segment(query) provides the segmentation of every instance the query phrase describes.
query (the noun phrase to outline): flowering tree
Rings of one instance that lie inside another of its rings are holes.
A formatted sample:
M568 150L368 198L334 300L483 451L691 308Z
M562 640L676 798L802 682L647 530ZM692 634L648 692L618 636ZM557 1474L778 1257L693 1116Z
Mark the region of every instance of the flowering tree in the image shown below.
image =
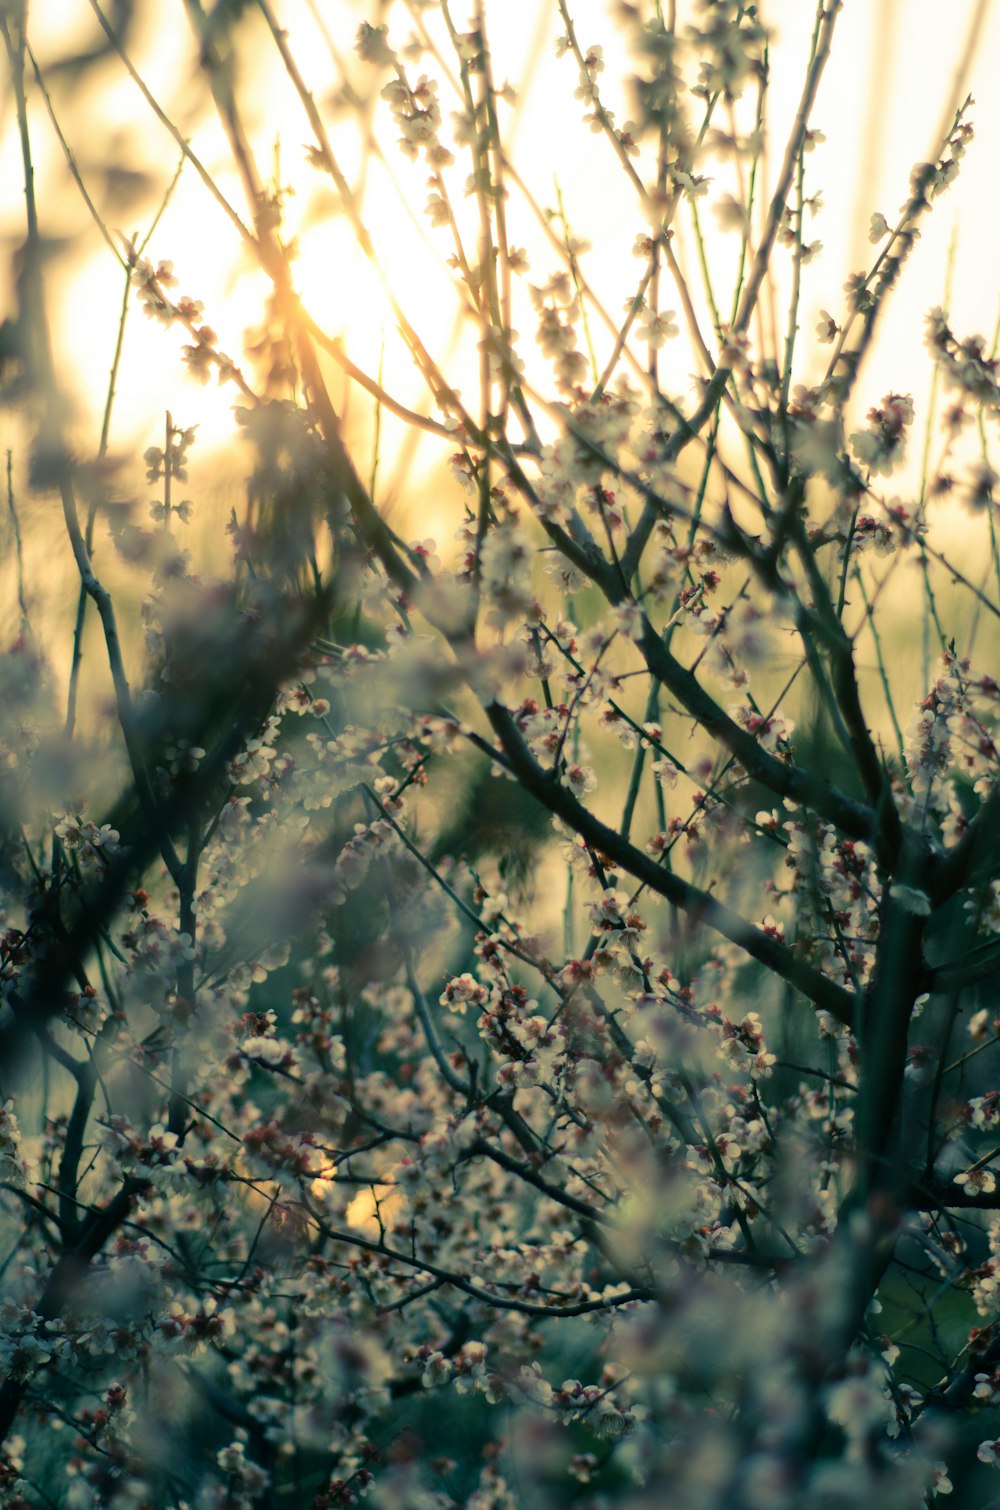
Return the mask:
M200 87L218 112L246 201L237 210L143 78L128 49L132 7L91 8L101 29L78 71L116 59L270 283L264 325L242 365L224 353L203 309L139 238L118 239L87 200L147 317L183 332L190 372L233 384L250 476L226 562L196 573L182 539L200 504L180 497L196 430L174 422L145 454L149 522L125 507L111 447L114 377L97 455L75 438L47 319L43 204L32 163L47 109L78 189L87 179L60 124L59 81L37 66L25 0L0 3L28 212L13 315L4 327L5 395L26 425L25 486L58 499L79 581L68 689L19 571L18 630L3 657L2 974L0 1493L8 1506L656 1505L686 1507L921 1506L956 1485L978 1505L1000 1460L1000 1199L990 1161L1000 1112L991 985L1000 966L998 683L981 668L1000 605L1000 560L988 445L1000 406L996 356L936 308L927 323L944 427L915 499L885 495L915 419L912 396L890 392L851 430L865 359L923 218L956 175L973 133L966 100L891 221L872 215L872 260L817 330L829 359L811 387L797 340L806 239L813 102L834 40L840 0L819 0L794 121L773 162L768 144L769 35L759 8L733 0L619 5L613 24L633 55L633 119L620 126L606 99L602 48L580 43L568 3L558 0L561 66L633 193L640 233L625 318L607 315L564 214L537 207L504 144L511 91L495 79L488 7L413 0L362 24L327 119L273 3L186 3ZM479 392L466 401L391 288L392 315L430 398L408 407L328 336L298 294L283 184L265 180L248 130L237 64L249 46L272 48L304 112L311 167L328 180L365 256L380 258L337 135L359 121L366 152L416 163L478 357ZM451 458L457 550L406 538L335 403L336 367L384 414L426 433ZM927 648L919 705L905 712L884 589L901 573L920 585L912 617ZM951 490L975 513L988 572L977 584L941 549L929 504ZM724 289L702 255L700 287L690 286L677 251L706 248L698 215L712 165L735 257ZM693 399L670 397L660 374L666 343L687 338L700 370ZM112 691L83 677L85 629L96 613ZM533 274L512 238L536 211L550 265ZM22 562L14 459L6 471L13 553ZM513 327L534 318L541 357Z

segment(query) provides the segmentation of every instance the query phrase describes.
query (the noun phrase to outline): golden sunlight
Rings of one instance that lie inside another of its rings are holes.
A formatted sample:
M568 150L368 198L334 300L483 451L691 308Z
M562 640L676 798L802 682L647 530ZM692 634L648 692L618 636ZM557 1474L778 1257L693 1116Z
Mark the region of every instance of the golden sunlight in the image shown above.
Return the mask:
M360 1191L350 1202L345 1215L347 1226L373 1241L379 1240L400 1205L400 1195L393 1185L379 1184L372 1188Z
M252 148L281 200L284 239L297 247L294 274L301 301L323 332L403 405L433 415L433 400L399 331L389 293L462 392L476 387L478 357L464 302L446 262L452 250L447 233L425 219L426 173L400 156L370 154L372 121L386 109L375 90L354 118L339 105L336 148L378 261L366 255L330 179L307 161L308 119L274 52L261 47L237 86L247 106ZM977 92L977 126L983 136L1000 131L1000 104L981 71L990 55L988 36L961 78L963 36L942 33L932 0L910 0L904 28L899 6L887 0L842 17L842 52L832 60L816 111L826 137L811 158L826 201L814 220L823 253L803 271L803 310L812 322L865 250L858 229L871 213L902 199L917 141L929 142L956 88ZM140 242L161 210L146 256L173 264L177 292L199 302L220 346L239 365L260 331L268 282L245 253L233 226L188 162L164 207L169 182L160 165L181 156L108 43L97 89L91 79L80 101L60 85L59 60L74 45L102 40L93 7L82 0L34 0L41 69L55 68L50 97L70 127L85 107L92 139L118 145L120 172L89 188L114 245L137 231ZM590 245L580 265L614 321L628 287L621 274L642 221L629 209L616 164L597 137L564 129L573 73L551 54L552 28L541 20L532 32L510 6L497 15L492 46L512 84L531 81L511 112L510 127L541 150L523 155L524 186L546 211L562 201L570 230ZM65 240L51 272L58 298L57 344L68 382L86 408L79 416L81 447L100 427L122 296L122 274L84 210L39 101L34 101L39 178L62 178L59 199L45 201L50 234ZM972 157L945 212L935 216L888 317L886 336L873 355L866 393L876 397L900 368L918 360L921 310L949 295L959 323L991 329L995 311L978 305L1000 228L989 153ZM197 410L202 446L221 445L231 437L232 385L194 382L179 357L185 334L167 331L135 310L128 321L116 394L116 433L123 450L159 432L164 411ZM156 8L139 6L129 60L162 108L172 111L193 152L237 214L247 216L222 126L175 83L194 68L194 47L181 28L163 28ZM366 7L345 2L333 38L311 0L287 0L281 14L318 99L359 78L348 44ZM780 44L771 51L778 141L794 99L793 80L808 42L808 8L782 0L770 7ZM432 477L444 455L382 416L382 480L393 482L393 451L406 444L406 465ZM509 215L535 280L543 281L552 256L545 233L514 185ZM700 223L713 280L723 289L733 241L708 210ZM580 34L602 34L609 60L624 65L598 0L578 6ZM682 333L667 362L667 380L682 394L699 362ZM868 131L879 100L889 94L899 127L874 149ZM374 411L368 397L343 392L350 417L371 435ZM8 115L2 143L3 181L17 184L15 135ZM519 349L533 371L528 300L518 293ZM20 204L16 197L0 205L4 234L16 238ZM86 185L89 164L76 165Z

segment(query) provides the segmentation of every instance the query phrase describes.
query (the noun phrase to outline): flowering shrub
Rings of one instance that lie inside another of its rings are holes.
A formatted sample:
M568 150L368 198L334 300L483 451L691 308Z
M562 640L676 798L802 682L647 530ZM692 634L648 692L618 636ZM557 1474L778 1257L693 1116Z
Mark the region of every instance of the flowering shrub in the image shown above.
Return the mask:
M764 10L732 0L619 5L614 24L630 50L632 117L619 125L601 45L583 46L563 0L557 51L583 113L634 192L637 260L623 317L606 317L562 208L539 215L550 263L534 273L513 238L534 204L504 145L513 92L495 78L487 5L459 24L449 0L378 7L326 118L272 0L189 7L199 82L218 111L247 204L238 212L134 67L125 15L103 16L99 59L122 62L269 282L266 316L241 366L141 240L107 240L142 311L183 338L188 375L232 384L249 486L211 569L195 569L185 536L205 514L187 475L198 429L173 421L144 454L147 519L123 504L106 429L96 461L73 443L47 321L31 101L54 102L34 61L24 0L0 4L29 212L4 394L26 422L30 487L58 499L80 582L65 705L58 652L21 584L18 631L3 656L0 1200L0 1504L106 1507L650 1505L706 1510L928 1504L954 1487L985 1501L1000 1454L1000 1259L994 985L1000 965L1000 687L991 674L1000 566L990 446L1000 406L994 350L930 312L928 350L944 396L942 452L914 497L892 495L920 412L910 393L866 394L864 361L924 217L956 176L973 134L968 101L911 181L896 222L872 215L873 260L817 330L829 360L812 387L796 337L806 240L813 101L835 36L840 0L819 0L799 105L763 196L770 45ZM477 397L463 400L404 307L393 315L430 398L418 412L351 361L300 301L283 187L265 185L233 62L263 44L274 49L312 137L307 153L367 256L379 257L340 152L350 111L374 145L427 173L429 230L442 241L480 361ZM408 540L337 407L329 358L383 410L428 434L451 464L454 541ZM710 202L735 240L733 288L691 288L676 251ZM940 548L931 505L950 491L969 506L988 568L980 585ZM926 655L894 652L882 589L907 573ZM668 395L661 363L684 329L699 370L693 399ZM84 627L96 613L114 706L82 676ZM756 319L766 287L787 302L787 338ZM907 712L900 687L919 668L920 698Z

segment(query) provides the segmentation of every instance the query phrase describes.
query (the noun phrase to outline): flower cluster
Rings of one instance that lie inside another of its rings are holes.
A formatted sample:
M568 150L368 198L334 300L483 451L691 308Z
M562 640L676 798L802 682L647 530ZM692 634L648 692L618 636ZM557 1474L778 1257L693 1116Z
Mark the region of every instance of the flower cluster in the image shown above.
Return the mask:
M462 397L420 309L392 314L427 401L396 394L391 342L376 380L299 298L289 189L262 177L234 79L244 43L233 7L217 6L197 51L252 203L240 240L270 287L250 353L271 355L264 399L252 392L166 264L125 248L133 294L155 322L188 331L187 368L236 380L249 474L222 551L210 547L211 502L176 501L198 426L167 425L143 456L154 528L106 506L106 473L55 449L79 592L72 649L46 643L15 538L20 637L0 661L7 717L0 750L0 1254L0 1500L92 1510L247 1510L266 1502L500 1510L516 1503L644 1504L660 1484L690 1510L882 1503L907 1510L955 1488L975 1501L1000 1453L987 1415L1000 1401L1000 1241L995 1066L1000 877L996 851L999 684L987 673L999 582L991 417L1000 406L995 356L932 311L928 344L945 381L942 455L920 491L884 499L880 483L906 466L915 403L894 390L851 431L856 379L924 214L953 179L970 136L963 106L932 163L917 165L898 223L871 216L872 267L850 278L846 313L819 317L826 372L802 351L804 238L806 157L824 143L805 106L765 176L770 41L760 7L727 0L619 9L636 120L617 124L610 47L582 46L563 0L559 42L596 149L621 170L631 210L612 219L638 255L615 297L563 205L546 213L511 158L488 4L460 31L447 6L413 0L413 36L397 46L393 7L359 29L360 69L324 98L265 6L263 28L316 136L309 160L328 175L366 256L380 258L366 219L375 190L351 158L390 132L446 238L476 393ZM381 450L397 423L415 425L443 465L432 499L389 501ZM816 95L841 6L818 0L805 103ZM988 554L971 567L947 533L951 493ZM710 204L737 259L724 286L704 240ZM376 407L342 413L327 354ZM941 1421L977 1412L978 1461ZM515 353L515 326L533 316L542 360ZM902 642L889 602L905 578L910 615ZM68 667L68 706L55 709L49 665ZM190 555L177 546L173 515L199 520ZM690 365L692 388L669 394L663 374ZM772 276L780 245L792 247L792 277ZM102 582L104 525L119 554Z

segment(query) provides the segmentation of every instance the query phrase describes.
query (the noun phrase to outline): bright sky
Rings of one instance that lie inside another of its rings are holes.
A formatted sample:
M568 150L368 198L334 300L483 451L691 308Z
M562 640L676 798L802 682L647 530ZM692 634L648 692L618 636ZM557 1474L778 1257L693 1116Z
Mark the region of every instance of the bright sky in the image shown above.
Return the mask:
M865 236L872 211L892 216L906 195L910 168L931 153L977 0L955 0L944 24L939 0L848 0L839 20L834 52L812 119L827 139L808 160L807 194L823 190L824 206L810 232L825 243L822 257L805 269L801 349L817 349L811 335L820 306L840 312L844 277L874 256ZM554 58L557 8L510 0L487 6L497 75L525 88L513 125L510 153L542 205L553 205L557 174L572 229L592 242L583 270L617 318L640 272L630 247L644 223L606 143L582 125L575 64ZM858 391L861 412L890 389L913 390L921 416L930 372L923 346L923 314L944 296L949 247L956 244L951 301L957 331L991 333L997 312L996 256L1000 219L994 172L1000 133L1000 93L989 86L1000 62L1000 13L989 4L970 76L977 137L957 182L928 219ZM392 324L378 279L355 247L344 220L330 220L329 183L303 164L308 126L262 32L246 53L258 73L244 78L241 99L253 122L262 169L270 173L279 141L281 181L295 187L287 218L299 233L298 283L308 307L329 333L343 336L353 358L374 375L382 360L388 389L426 413L428 400ZM61 152L39 101L32 122L43 229L52 237L76 238L50 268L52 319L66 385L75 395L83 434L97 435L122 293L122 273L94 229L62 164ZM113 57L75 86L54 79L52 96L85 176L113 231L144 230L176 165L179 153ZM410 199L409 213L380 165L371 167L365 212L389 283L457 387L475 392L475 341L456 342L446 234L423 220L426 171L392 155L390 165ZM228 222L187 167L150 246L150 256L175 263L180 291L200 300L225 349L239 362L245 332L260 323L267 280L251 266ZM194 384L178 359L183 338L135 312L130 317L116 405L115 446L139 451L158 440L167 407L181 424L198 421L203 442L222 442L230 432L234 390ZM221 129L205 108L203 80L192 81L192 48L180 6L166 16L158 0L139 0L133 59L240 213L246 213ZM303 72L323 106L337 75L313 12L327 15L335 47L349 56L358 24L371 8L344 0L317 7L304 0L275 0ZM814 8L804 0L772 0L760 8L775 28L771 124L777 161L800 88ZM33 0L31 35L42 67L100 36L88 0ZM571 8L582 44L603 44L608 67L600 82L620 122L630 113L615 81L629 68L606 0L578 0ZM0 114L0 230L11 246L24 232L19 166L9 94ZM537 282L559 265L514 193L512 240L527 245ZM109 144L130 168L149 174L146 202L123 203L118 185L98 172ZM701 201L711 266L721 288L729 287L735 239L717 233L709 201ZM664 356L664 380L671 392L688 396L693 358L679 341ZM350 172L359 162L357 133L347 116L330 121L332 139ZM425 444L406 460L410 481L438 461L440 451ZM526 356L533 350L530 310L519 321ZM690 247L684 260L693 285L699 279ZM355 395L351 408L369 413L369 400ZM455 105L441 81L444 116Z

